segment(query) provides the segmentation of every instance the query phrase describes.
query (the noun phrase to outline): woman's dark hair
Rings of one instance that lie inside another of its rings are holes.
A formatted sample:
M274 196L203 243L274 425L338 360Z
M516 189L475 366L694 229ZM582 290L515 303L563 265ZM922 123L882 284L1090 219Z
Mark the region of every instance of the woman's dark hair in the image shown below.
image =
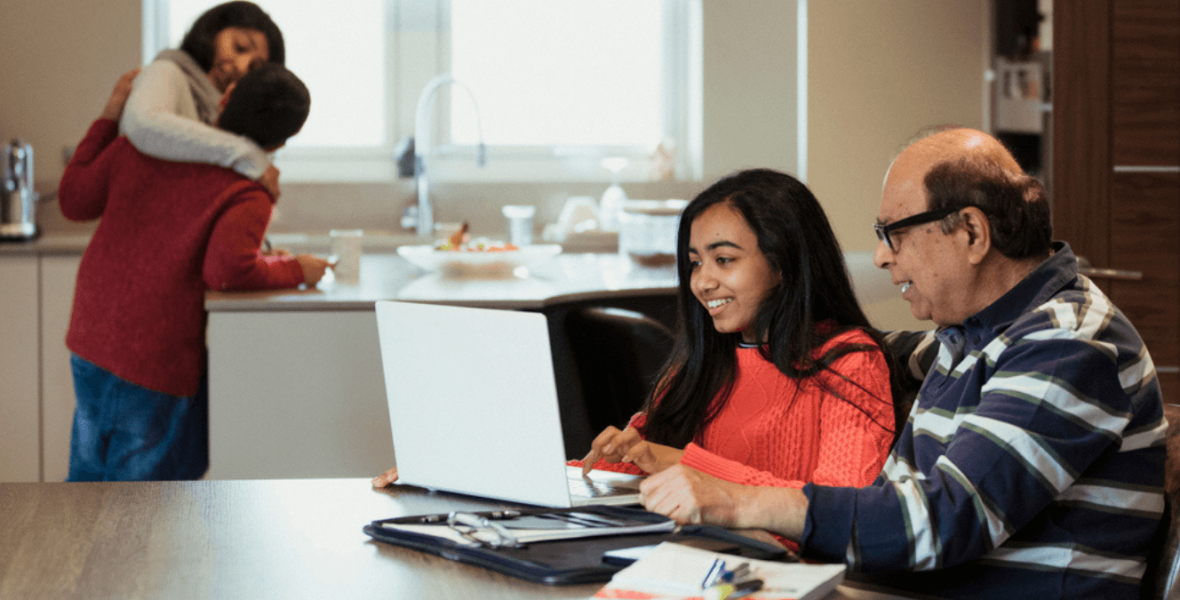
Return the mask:
M728 401L736 370L736 350L742 333L717 333L710 316L691 290L691 268L688 252L692 223L709 208L724 203L740 213L757 237L759 249L781 276L781 282L760 305L751 327L758 339L768 339L768 344L760 346L763 356L787 376L801 381L829 369L833 362L848 353L881 349L890 365L891 387L896 391L893 363L880 333L872 328L856 299L841 249L822 208L807 187L790 175L767 169L739 171L716 182L687 205L679 223L677 247L678 292L681 328L674 350L645 406L647 416L643 431L646 440L680 448L693 440ZM863 331L878 344L841 344L815 359L813 352L833 337L855 328ZM904 418L896 405L894 423L877 423L896 435ZM815 383L832 392L831 385L816 377ZM834 321L835 327L817 327L822 321Z
M1049 253L1052 239L1052 223L1048 199L1043 187L1036 179L1028 175L1007 170L983 153L975 153L956 160L942 162L932 167L923 179L928 193L928 210L974 206L982 211L988 218L993 246L1004 256L1014 260L1045 256ZM958 223L958 212L943 220L941 228L948 234Z
M217 34L229 27L258 30L264 34L268 42L269 62L281 65L285 64L285 48L281 31L269 16L255 3L244 1L233 1L217 5L204 12L193 24L183 39L180 48L194 59L206 73L214 67L214 40Z
M222 129L248 137L265 149L276 148L300 130L309 114L310 94L303 82L283 66L268 63L248 73L238 81L218 119L218 126Z

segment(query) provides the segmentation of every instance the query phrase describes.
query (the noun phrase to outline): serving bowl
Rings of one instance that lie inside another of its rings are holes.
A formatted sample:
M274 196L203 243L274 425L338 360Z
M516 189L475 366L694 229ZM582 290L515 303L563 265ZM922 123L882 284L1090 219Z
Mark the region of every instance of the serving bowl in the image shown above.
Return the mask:
M396 252L409 262L422 270L456 275L501 276L512 273L516 268L533 266L558 254L563 250L559 244L542 244L525 246L515 250L483 251L469 251L437 250L432 245L400 246Z

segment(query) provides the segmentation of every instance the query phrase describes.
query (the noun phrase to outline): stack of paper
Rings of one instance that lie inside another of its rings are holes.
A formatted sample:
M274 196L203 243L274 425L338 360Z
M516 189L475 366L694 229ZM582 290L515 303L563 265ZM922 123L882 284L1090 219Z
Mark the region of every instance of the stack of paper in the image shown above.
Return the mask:
M785 563L747 559L731 555L720 554L669 542L665 542L644 557L614 575L609 583L596 594L595 598L650 600L701 598L705 595L702 583L718 558L732 563L747 562L757 578L763 581L762 589L744 598L768 600L811 600L823 597L843 581L845 565Z

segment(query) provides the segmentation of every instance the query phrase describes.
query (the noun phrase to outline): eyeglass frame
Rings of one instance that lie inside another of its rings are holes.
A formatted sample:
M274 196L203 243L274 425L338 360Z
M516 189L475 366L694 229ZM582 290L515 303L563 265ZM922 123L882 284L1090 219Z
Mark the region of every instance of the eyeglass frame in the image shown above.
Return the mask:
M927 211L910 216L889 224L874 223L873 228L880 242L884 242L891 252L897 252L890 234L897 230L938 221L967 207L948 207Z

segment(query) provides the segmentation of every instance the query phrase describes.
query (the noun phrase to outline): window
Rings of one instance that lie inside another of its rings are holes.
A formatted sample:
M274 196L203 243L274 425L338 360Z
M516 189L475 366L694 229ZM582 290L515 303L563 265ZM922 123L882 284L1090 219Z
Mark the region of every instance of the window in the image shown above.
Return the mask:
M305 81L312 92L312 112L302 132L280 151L277 161L286 181L389 181L395 176L394 151L414 134L415 114L421 92L436 75L448 73L464 85L441 85L433 101L430 134L434 172L444 179L474 181L605 180L604 157L630 158L624 179L646 179L649 155L659 143L679 145L677 173L687 173L684 138L688 127L688 20L683 0L352 0L344 5L312 0L259 2L284 32L288 67ZM145 61L164 48L177 47L191 22L217 0L144 0ZM481 136L487 148L486 167L477 167L474 148Z

